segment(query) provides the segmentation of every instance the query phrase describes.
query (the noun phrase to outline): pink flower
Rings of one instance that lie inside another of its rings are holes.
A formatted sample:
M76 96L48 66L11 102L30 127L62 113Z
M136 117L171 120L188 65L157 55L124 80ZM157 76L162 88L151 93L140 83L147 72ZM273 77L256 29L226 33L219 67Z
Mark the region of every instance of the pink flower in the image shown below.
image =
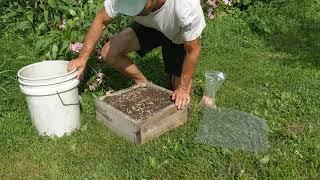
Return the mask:
M66 23L67 23L66 19L63 19L59 22L58 27L60 29L65 29L66 27Z
M233 2L230 0L224 0L224 4L229 6L233 5L231 3Z
M98 60L102 60L101 50L99 49L97 49L96 52L96 57Z
M96 91L94 90L98 89L98 87L104 83L105 83L105 81L106 75L100 72L99 72L93 77L95 78L91 78L87 83L89 90L90 91Z
M216 8L219 4L220 0L208 0L209 7L210 5L212 8ZM224 4L230 6L232 5L232 0L223 0Z
M76 43L71 43L69 46L70 51L74 53L79 53L83 46L83 44L79 42L74 42Z
M100 84L104 83L104 80L106 76L104 76L106 75L100 72L98 74L97 72L97 77L96 81L98 85L102 85Z
M93 91L97 89L96 88L99 86L93 81L89 81L87 84L89 88L89 91Z
M213 7L211 8L216 8L218 6L219 2L219 0L208 0L208 4L211 6Z
M208 18L212 20L213 18L214 20L214 16L215 17L213 13L214 9L213 8L209 8L208 11Z

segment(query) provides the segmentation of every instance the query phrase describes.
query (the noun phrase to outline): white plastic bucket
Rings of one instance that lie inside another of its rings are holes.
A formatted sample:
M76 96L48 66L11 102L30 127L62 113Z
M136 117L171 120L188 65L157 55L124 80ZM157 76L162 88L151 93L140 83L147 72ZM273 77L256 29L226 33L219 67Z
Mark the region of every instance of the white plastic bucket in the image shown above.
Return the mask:
M68 61L54 60L52 61L44 61L26 66L19 70L18 75L18 80L20 84L21 92L26 95L26 98L29 110L32 120L40 135L54 136L61 137L66 134L70 134L75 130L80 128L80 109L78 89L79 80L76 77L78 72L74 69L72 72L67 72L67 67Z

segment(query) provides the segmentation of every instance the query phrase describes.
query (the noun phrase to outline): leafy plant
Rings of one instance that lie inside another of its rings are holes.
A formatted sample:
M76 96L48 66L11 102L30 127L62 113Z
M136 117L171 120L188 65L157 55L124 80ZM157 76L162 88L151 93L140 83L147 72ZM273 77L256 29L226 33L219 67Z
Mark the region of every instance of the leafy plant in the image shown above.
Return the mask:
M7 2L3 8L4 12L2 16L0 17L3 22L9 25L8 28L12 28L19 31L28 30L40 31L45 30L51 30L56 29L59 23L64 19L71 19L69 23L73 23L72 21L86 17L89 15L84 13L89 11L90 15L95 9L95 3L91 0L86 1L68 0L50 0L46 1L40 0L33 0L25 1L19 0L15 2Z
M91 0L85 1L50 0L48 1L34 0L32 1L26 1L8 2L1 8L5 10L0 17L2 23L0 26L5 27L4 31L11 32L13 31L26 34L28 32L28 36L34 36L37 40L35 45L35 49L39 56L43 59L71 58L72 56L68 48L70 43L83 41L84 35L88 29L94 16L96 11L101 7L100 3L95 2ZM126 26L128 21L127 18L122 17L114 21L112 25L108 26L106 36L114 33L120 29Z
M5 31L16 31L22 33L29 32L29 35L34 36L38 40L35 46L38 55L44 59L55 59L61 57L65 57L67 55L70 42L83 40L83 36L90 25L90 21L94 18L95 13L100 6L99 3L94 2L91 0L85 1L51 0L47 1L39 0L33 0L29 1L7 2L3 15L0 18L6 25Z
M221 13L222 14L230 14L234 16L235 17L239 17L240 13L246 10L250 7L257 3L267 1L269 0L256 0L258 1L250 0L208 0L206 1L202 1L202 6L207 15L208 18L211 19L215 19L217 14Z

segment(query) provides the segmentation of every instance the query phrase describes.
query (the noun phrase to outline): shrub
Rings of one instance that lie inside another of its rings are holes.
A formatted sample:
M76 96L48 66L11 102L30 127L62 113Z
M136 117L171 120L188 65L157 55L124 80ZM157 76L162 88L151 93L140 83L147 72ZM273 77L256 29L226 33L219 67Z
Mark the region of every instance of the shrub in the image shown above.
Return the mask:
M78 0L50 0L46 1L40 0L29 0L23 1L24 0L19 0L15 2L9 2L5 3L4 12L1 17L2 21L8 25L7 28L20 31L29 30L40 32L48 31L52 30L57 29L59 24L65 19L67 19L69 24L76 23L73 21L81 20L84 18L91 18L99 4L89 0L84 1Z
M270 0L224 0L202 0L202 4L204 11L209 19L215 19L215 18L221 11L225 13L230 14L236 17L238 17L241 13L242 12L246 10L250 7L257 3L261 2L270 1Z
M102 7L101 3L91 0L50 0L46 1L40 0L27 0L25 1L19 0L15 2L4 2L4 7L1 7L4 11L0 17L2 23L1 25L7 32L13 31L15 32L34 35L36 42L35 47L38 54L42 59L73 58L68 48L70 43L83 41L84 36L94 18L96 11ZM116 20L112 25L108 26L105 37L116 32L126 26L128 22L128 18L122 17Z

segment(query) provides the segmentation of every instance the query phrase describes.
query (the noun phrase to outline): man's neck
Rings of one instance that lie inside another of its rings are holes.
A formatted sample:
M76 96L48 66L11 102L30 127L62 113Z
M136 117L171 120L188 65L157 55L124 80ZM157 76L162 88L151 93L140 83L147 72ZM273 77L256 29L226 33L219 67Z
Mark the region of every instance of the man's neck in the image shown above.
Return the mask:
M155 0L157 1L155 6L152 11L153 13L153 11L157 11L159 9L165 4L166 0Z

